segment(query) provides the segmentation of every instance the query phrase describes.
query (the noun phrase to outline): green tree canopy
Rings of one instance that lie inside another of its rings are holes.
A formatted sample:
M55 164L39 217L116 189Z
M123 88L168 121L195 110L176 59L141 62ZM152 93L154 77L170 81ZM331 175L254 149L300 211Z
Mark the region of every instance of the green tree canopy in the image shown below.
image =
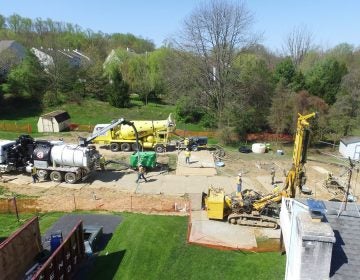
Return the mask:
M7 82L3 85L3 89L6 93L10 93L19 96L29 96L35 99L40 100L44 93L44 92L48 85L48 80L43 68L34 54L28 51L23 61L10 72L7 78Z
M335 103L337 94L339 92L341 81L343 77L347 72L347 66L343 63L339 63L336 59L332 58L328 58L318 62L312 69L305 74L305 81L307 90L312 94L317 96L325 100L329 105Z

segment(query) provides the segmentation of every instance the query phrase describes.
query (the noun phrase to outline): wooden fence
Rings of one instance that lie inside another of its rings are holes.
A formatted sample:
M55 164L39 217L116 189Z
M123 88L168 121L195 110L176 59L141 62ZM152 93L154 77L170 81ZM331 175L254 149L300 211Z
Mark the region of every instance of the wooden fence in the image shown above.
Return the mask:
M0 122L0 131L20 132L25 133L32 133L32 128L31 124L22 124L22 125L15 123L6 123L2 122L1 124Z

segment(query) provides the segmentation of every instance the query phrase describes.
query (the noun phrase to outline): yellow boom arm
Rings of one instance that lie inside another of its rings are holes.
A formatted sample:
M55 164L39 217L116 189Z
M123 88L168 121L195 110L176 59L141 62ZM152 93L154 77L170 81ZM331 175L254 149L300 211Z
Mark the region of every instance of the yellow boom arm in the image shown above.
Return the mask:
M304 116L300 114L297 121L297 127L294 145L293 158L293 163L291 168L287 175L285 184L284 189L289 197L294 198L296 193L296 187L301 189L304 182L305 176L304 165L306 161L307 147L309 140L309 135L308 131L309 123L307 120L315 116L315 112Z

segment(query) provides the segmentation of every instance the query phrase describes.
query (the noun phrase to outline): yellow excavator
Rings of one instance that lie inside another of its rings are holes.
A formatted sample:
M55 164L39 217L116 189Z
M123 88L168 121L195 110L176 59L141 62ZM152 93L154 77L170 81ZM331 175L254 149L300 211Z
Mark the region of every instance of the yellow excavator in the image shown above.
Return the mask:
M268 195L263 195L251 189L247 189L232 196L226 195L222 188L209 187L208 193L205 202L207 213L209 219L222 220L227 217L228 222L234 224L274 228L278 228L278 222L277 218L279 214L279 207L282 197L287 197L294 198L298 187L302 193L306 179L304 165L306 162L307 149L310 137L309 123L307 119L314 118L315 112L307 115L298 114L297 126L294 146L292 167L287 174L285 184L282 190L278 190Z

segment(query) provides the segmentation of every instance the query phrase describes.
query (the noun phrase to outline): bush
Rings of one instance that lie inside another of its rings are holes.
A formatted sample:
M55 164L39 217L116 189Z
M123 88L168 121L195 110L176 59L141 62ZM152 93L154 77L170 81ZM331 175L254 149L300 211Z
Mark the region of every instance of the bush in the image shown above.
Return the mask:
M208 113L204 113L202 117L200 123L203 127L210 128L217 128L218 124L217 118L215 116Z
M237 139L234 139L234 132L232 128L223 126L225 127L223 127L218 129L217 132L217 136L219 140L219 142L223 145L230 145L236 143L234 142L238 142Z

